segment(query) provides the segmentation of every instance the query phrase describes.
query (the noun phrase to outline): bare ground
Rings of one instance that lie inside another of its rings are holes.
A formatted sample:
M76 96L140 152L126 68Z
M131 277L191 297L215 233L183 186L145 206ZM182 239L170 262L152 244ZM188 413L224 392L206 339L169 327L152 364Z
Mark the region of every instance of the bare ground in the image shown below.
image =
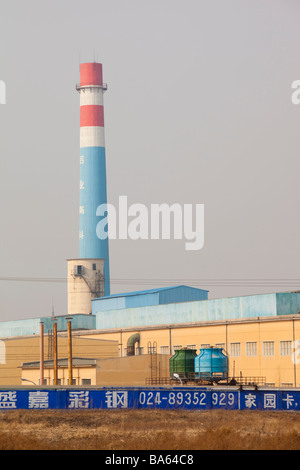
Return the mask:
M0 450L241 450L300 450L300 414L291 412L272 412L211 410L207 411L159 410L116 410L58 411L21 410L17 411L0 411Z

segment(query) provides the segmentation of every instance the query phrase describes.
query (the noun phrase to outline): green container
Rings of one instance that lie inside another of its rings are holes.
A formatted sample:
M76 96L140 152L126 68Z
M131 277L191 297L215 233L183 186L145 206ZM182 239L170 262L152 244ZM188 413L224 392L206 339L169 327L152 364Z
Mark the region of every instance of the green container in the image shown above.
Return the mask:
M197 354L195 349L191 349L183 348L184 349L177 350L174 355L170 359L169 363L170 369L170 373L171 377L174 373L176 373L182 376L186 376L191 373L194 373L194 361Z
M178 355L178 350L176 350L174 355L170 358L169 362L170 374L173 375L174 371L174 363Z

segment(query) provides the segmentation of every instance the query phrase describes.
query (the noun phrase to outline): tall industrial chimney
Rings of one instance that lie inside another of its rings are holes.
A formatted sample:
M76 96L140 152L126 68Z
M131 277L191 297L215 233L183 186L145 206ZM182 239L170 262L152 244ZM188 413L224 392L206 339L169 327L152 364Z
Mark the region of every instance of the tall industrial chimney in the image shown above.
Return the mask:
M91 298L110 294L109 250L108 239L102 240L97 237L96 228L100 218L96 216L97 206L107 203L106 162L104 127L104 117L103 94L107 89L107 85L103 83L102 64L93 62L80 64L80 82L76 87L80 95L80 175L79 190L80 194L79 211L79 259L68 260L68 298L69 304L68 311L69 315L80 313L91 313Z

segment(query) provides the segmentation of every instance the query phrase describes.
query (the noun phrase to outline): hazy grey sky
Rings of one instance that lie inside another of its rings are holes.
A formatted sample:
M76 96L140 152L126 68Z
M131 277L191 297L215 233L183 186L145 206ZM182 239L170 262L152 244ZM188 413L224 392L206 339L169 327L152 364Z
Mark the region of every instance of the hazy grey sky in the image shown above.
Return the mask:
M112 293L177 283L182 284L194 279L299 279L300 231L299 203L300 189L300 107L291 103L291 83L300 77L300 3L296 0L148 0L22 1L2 0L0 20L0 77L7 85L7 105L0 105L1 238L0 255L0 277L66 278L66 258L77 258L78 254L79 151L79 97L74 86L79 80L79 61L97 60L103 63L104 81L109 84L105 98L105 121L108 191L108 201L117 205L119 195L127 195L129 203L205 203L205 246L200 252L184 251L184 241L114 241L110 243L111 285ZM51 314L52 296L57 314L65 314L67 310L67 284L0 281L0 320L21 319ZM202 284L210 291L210 298L294 289L296 283L266 284L243 281L243 287Z

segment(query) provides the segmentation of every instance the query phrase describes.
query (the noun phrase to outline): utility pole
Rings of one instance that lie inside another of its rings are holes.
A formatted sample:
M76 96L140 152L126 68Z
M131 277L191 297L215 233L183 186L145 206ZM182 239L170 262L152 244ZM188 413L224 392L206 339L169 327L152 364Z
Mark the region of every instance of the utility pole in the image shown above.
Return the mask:
M68 317L66 318L67 322L68 342L68 378L69 386L72 385L73 381L72 364L72 336L71 323L72 317Z
M44 325L42 321L40 323L40 385L44 385Z
M58 386L58 359L57 336L57 319L54 317L52 318L53 322L53 357L54 377L54 385Z

